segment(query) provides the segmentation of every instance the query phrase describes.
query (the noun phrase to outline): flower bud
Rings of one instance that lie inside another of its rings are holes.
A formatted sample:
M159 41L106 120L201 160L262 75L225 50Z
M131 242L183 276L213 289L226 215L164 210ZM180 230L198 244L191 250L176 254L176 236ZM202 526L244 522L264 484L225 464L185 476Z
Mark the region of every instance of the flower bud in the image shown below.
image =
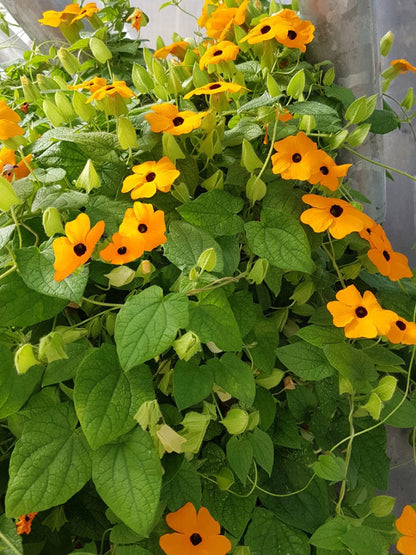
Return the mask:
M65 121L65 119L54 103L47 99L44 99L42 105L43 110L46 116L54 127L58 127L62 125Z
M387 56L393 44L394 39L394 35L390 29L380 40L380 54L383 56Z
M404 107L407 111L410 111L412 107L413 107L415 103L414 92L412 87L410 87L407 92L403 100L400 105Z
M392 397L396 389L397 379L392 376L386 376L381 378L378 385L373 391L379 396L382 401L389 401Z
M390 496L381 495L372 498L369 502L369 507L371 511L375 517L380 518L388 516L392 511L395 504L395 498Z
M18 374L24 374L33 366L40 364L34 355L33 348L31 344L26 344L19 347L15 354L14 361L16 369Z
M52 332L47 335L41 338L39 345L39 357L40 359L49 363L54 361L68 358L64 348L64 343L63 338L61 334L57 332Z
M252 145L247 139L243 139L241 160L240 162L241 166L246 168L248 172L252 173L256 169L261 168L263 164L261 160L258 157Z
M247 430L250 431L254 430L258 425L260 421L260 414L257 410L250 413L247 428Z
M193 355L202 350L199 337L192 331L188 331L182 336L178 339L173 342L172 345L176 353L180 359L187 361L191 359Z
M134 418L144 430L153 428L158 423L162 416L157 400L149 400L142 403L140 407L134 417Z
M134 85L139 92L143 94L147 94L148 92L153 90L154 82L152 78L145 68L138 64L134 63L132 71L132 80Z
M93 107L91 103L86 103L89 98L85 95L77 91L74 91L72 102L73 107L77 115L84 121L88 122L95 116L96 112L95 108Z
M117 130L117 135L120 145L122 149L127 149L133 147L137 147L137 138L135 129L133 125L129 119L125 117L118 117L116 126Z
M109 280L109 285L113 287L121 287L128 284L132 282L135 276L135 271L127 266L122 265L113 269L112 271L105 275Z
M117 315L113 312L112 312L105 314L104 321L104 325L105 329L108 334L108 335L112 336L114 335L115 327L115 323Z
M43 74L37 74L36 78L37 82L38 85L41 91L47 91L51 92L55 90L60 88L58 84L54 79Z
M179 159L185 159L186 157L181 148L177 142L174 136L168 133L164 133L162 139L163 155L168 157L173 164Z
M62 66L68 74L72 76L77 73L79 73L81 69L81 65L79 61L67 48L61 47L58 51L57 55L60 61Z
M0 176L0 210L6 211L10 209L13 205L22 203L21 199L17 195L13 187L4 177Z
M75 21L70 24L62 23L59 27L62 33L67 40L72 44L80 39L79 31L83 29L83 25L81 21Z
M246 430L249 421L249 417L248 413L244 410L237 408L228 411L227 415L221 422L226 428L229 434L234 435L238 435L242 433Z
M66 94L62 90L55 92L55 103L58 109L67 122L70 123L74 119L76 115L68 98Z
M60 213L55 207L49 207L43 212L42 219L42 224L45 232L48 237L52 237L56 234L65 234L64 229Z
M217 261L215 250L211 247L211 248L207 249L201 253L197 261L197 266L202 270L200 271L205 271L209 272L213 271L216 265Z
M354 148L362 144L366 139L372 125L364 123L356 127L353 132L349 135L348 140L349 145Z
M251 206L254 206L255 202L261 200L265 195L267 191L266 183L259 178L255 175L252 175L248 181L246 185L246 197L250 202Z
M60 334L63 340L64 344L72 343L87 335L87 329L79 327L75 328L68 326L56 326L54 331Z
M112 58L112 53L106 45L102 40L96 37L91 37L89 41L89 46L93 55L96 60L102 64L106 63L106 62Z
M247 281L251 284L255 283L257 284L261 284L265 278L269 267L269 262L265 259L259 258L255 263L249 273L247 277Z
M36 101L40 96L40 94L38 90L34 84L30 81L28 79L26 76L21 76L20 79L24 96L25 101L31 103L36 102Z
M99 188L101 184L100 179L97 173L93 164L92 160L89 159L83 169L81 173L77 179L75 185L78 188L84 189L88 193L94 188Z
M301 69L291 78L287 87L286 91L288 95L296 99L300 99L303 95L303 91L305 87L305 74L303 69Z

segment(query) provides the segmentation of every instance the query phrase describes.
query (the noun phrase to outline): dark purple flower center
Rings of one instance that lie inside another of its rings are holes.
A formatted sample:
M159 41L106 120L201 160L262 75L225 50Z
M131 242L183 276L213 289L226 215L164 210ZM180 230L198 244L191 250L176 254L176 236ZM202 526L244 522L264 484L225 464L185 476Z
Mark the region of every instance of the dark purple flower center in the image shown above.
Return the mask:
M294 163L298 163L302 160L302 156L298 153L294 153L296 154L293 154L292 159Z
M73 247L74 252L77 256L81 256L84 255L87 250L87 248L83 243L79 243Z
M355 313L358 318L364 318L366 315L367 317L368 312L366 308L362 306L360 306L355 309Z
M335 204L331 206L330 211L331 215L335 217L336 218L340 217L344 211L342 207L336 204Z
M213 55L214 56L219 56L223 54L223 50L218 50L214 52Z
M117 248L117 252L119 255L123 255L126 254L127 250L128 249L124 246Z
M147 225L143 223L142 223L138 225L138 231L141 233L145 233L148 229Z
M321 166L320 168L320 172L324 175L328 175L329 171L328 167L324 166Z
M287 34L287 35L290 40L294 40L297 36L297 33L293 30L289 30Z
M260 30L261 34L265 34L269 32L271 29L272 28L268 25L263 26Z
M156 176L155 172L151 172L146 175L146 181L148 182L152 182L155 178Z
M385 250L383 250L383 253L382 253L386 261L389 261L390 260L390 256L389 253Z
M403 321L399 320L395 322L396 326L402 331L404 331L405 330L407 326L406 325Z
M184 123L184 119L182 117L178 116L173 119L173 123L175 127L182 125Z
M193 533L190 537L191 544L195 546L201 543L202 542L202 538L200 534L198 533Z
M222 86L218 83L215 83L209 86L210 91L211 90L214 90L219 88Z

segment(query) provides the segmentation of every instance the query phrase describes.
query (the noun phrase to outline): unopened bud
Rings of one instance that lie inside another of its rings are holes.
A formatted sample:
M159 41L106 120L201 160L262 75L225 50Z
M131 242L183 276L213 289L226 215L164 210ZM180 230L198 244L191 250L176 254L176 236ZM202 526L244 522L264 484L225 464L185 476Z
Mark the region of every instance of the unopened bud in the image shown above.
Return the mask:
M40 94L38 90L34 84L30 81L28 79L26 76L21 76L20 79L24 96L25 101L30 103L35 102L40 96Z
M54 331L60 334L63 340L64 344L72 343L78 340L87 335L87 330L84 328L79 328L81 327L76 328L68 326L56 326Z
M267 191L267 187L263 180L254 175L252 175L249 179L246 185L246 197L250 202L251 206L254 206L255 202L261 200L265 195Z
M242 433L246 430L249 421L249 417L248 413L244 410L237 408L228 411L227 415L221 422L226 428L229 434L234 435L238 435Z
M94 188L99 188L101 184L100 179L97 173L93 164L92 160L89 159L83 169L81 173L77 179L75 185L78 188L84 189L88 193Z
M182 336L178 339L173 342L172 345L176 353L180 359L187 361L191 359L193 355L202 350L199 337L192 331L188 331Z
M135 129L133 125L129 119L125 117L118 117L116 127L118 140L122 149L127 149L133 147L137 147L137 138Z
M394 39L394 35L390 29L380 40L380 54L383 56L387 56L393 44Z
M70 123L74 119L76 115L71 104L71 103L64 92L60 90L55 93L55 102L58 109L67 122Z
M59 110L54 103L47 99L45 99L42 104L42 107L45 114L54 127L58 127L62 125L65 121L65 119Z
M54 361L68 358L64 348L64 343L63 338L61 334L56 332L52 332L47 335L41 338L39 345L39 357L40 359L49 363Z
M386 376L381 378L378 385L373 391L379 396L382 401L389 401L392 397L396 389L397 381L396 377L390 376Z
M34 354L33 348L31 344L26 344L19 347L15 354L14 361L16 369L18 374L25 374L31 367L39 364L39 362L36 358Z
M74 91L72 102L73 107L77 115L84 121L88 122L95 116L96 112L95 108L89 103L87 103L88 97L85 95L77 91Z
M75 74L79 73L81 69L81 65L79 61L67 48L61 47L58 51L57 55L60 61L62 66L68 74L72 76Z
M252 284L254 283L258 284L262 283L267 273L269 266L268 260L260 258L255 263L249 273L247 277L248 282Z
M247 430L250 431L254 430L258 425L260 421L260 415L259 411L250 412L248 421Z
M144 430L153 428L158 423L162 416L157 400L150 400L144 402L140 407L134 417L134 418Z
M106 45L102 40L96 37L91 37L89 42L89 46L94 57L97 61L103 64L107 62L108 60L112 58L112 53Z
M113 287L121 287L128 284L132 282L135 276L135 271L127 266L122 265L115 268L112 271L105 275L109 280L109 285Z
M136 273L136 277L140 277L145 278L149 277L155 270L155 268L153 264L148 260L142 260L137 269Z
M51 92L56 90L60 88L58 84L54 79L43 74L37 74L36 79L39 87L41 91L47 91Z
M65 234L61 216L57 208L53 207L48 207L43 213L42 218L42 222L44 230L47 236L50 237L54 236L56 234Z
M201 253L197 261L197 266L203 271L211 272L215 268L217 261L215 250L211 247L212 248L207 249Z

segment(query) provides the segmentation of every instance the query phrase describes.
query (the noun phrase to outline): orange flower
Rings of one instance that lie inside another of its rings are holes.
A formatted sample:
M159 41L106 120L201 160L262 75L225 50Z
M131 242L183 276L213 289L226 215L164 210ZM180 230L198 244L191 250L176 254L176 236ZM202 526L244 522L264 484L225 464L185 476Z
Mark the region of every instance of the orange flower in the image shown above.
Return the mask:
M313 152L313 159L309 162L315 166L312 170L312 174L308 180L312 184L314 185L318 183L321 185L326 187L332 191L335 191L339 185L339 178L345 176L351 164L336 165L335 161L325 152L319 149L317 152ZM306 158L308 162L308 154Z
M58 27L62 24L71 25L73 22L78 21L84 18L90 18L95 13L99 11L95 3L88 3L82 8L76 3L72 3L64 8L64 10L60 11L49 10L43 13L43 18L38 20L41 24L54 27Z
M282 178L287 180L291 179L308 180L312 173L312 169L315 165L313 156L306 157L308 153L317 154L317 145L302 132L300 132L295 136L289 136L281 140L274 143L274 149L278 152L271 157L272 161L272 172L276 174L281 174Z
M116 80L110 84L106 84L99 88L95 89L95 90L87 101L87 103L95 100L101 100L109 96L119 95L125 98L129 98L135 96L132 90L126 85L125 81L120 81Z
M143 15L141 10L137 8L132 12L132 13L126 20L127 22L131 21L131 23L132 27L136 29L139 33L141 27L142 15Z
M207 32L207 36L221 41L226 35L232 25L240 25L244 24L247 7L249 0L244 0L238 8L229 8L222 4L213 12L205 24Z
M177 57L181 60L183 60L186 52L186 50L189 45L189 43L185 41L177 41L167 46L163 47L159 49L154 52L154 57L164 59L170 54L171 54Z
M12 178L20 179L29 175L30 171L28 165L32 158L32 153L27 156L17 164L16 163L14 151L5 147L0 150L0 174L10 182L14 179Z
M108 81L104 78L99 77L95 77L91 79L77 85L68 86L69 89L74 90L84 89L88 89L91 94L95 93L97 90L102 88L106 86L107 82Z
M403 510L401 516L396 521L396 527L403 536L398 541L396 545L397 550L403 555L414 555L416 552L416 512L410 505L406 505Z
M161 210L154 211L153 205L139 202L135 202L132 208L128 208L125 213L123 220L120 226L119 233L124 236L135 238L142 238L144 241L144 250L149 251L166 242L166 236L164 235L166 228L164 216L164 212Z
M204 27L210 16L213 10L212 9L208 10L210 6L217 6L218 4L217 0L204 0L204 6L203 6L201 15L198 19L197 22L199 27Z
M345 336L349 338L356 338L360 337L373 338L379 334L386 335L397 315L391 311L382 309L374 295L369 291L365 291L363 297L354 285L351 285L337 292L336 297L337 301L332 301L327 304L327 308L333 317L333 322L336 327L344 327Z
M264 18L261 22L252 29L249 32L240 42L246 41L250 44L254 44L275 38L279 42L285 46L292 48L298 48L304 53L306 49L306 44L310 43L313 39L313 33L315 29L311 22L300 20L293 10L285 9L275 15Z
M310 225L315 232L321 232L327 230L334 238L339 239L343 238L353 232L358 232L367 227L371 227L371 218L352 206L348 202L335 198L326 198L318 195L310 194L302 195L302 200L314 207L303 212L300 218L303 223Z
M17 534L21 535L24 534L30 534L32 522L34 518L37 514L37 512L33 512L25 515L20 516L19 518L16 522L16 526Z
M193 90L184 95L184 99L188 99L195 95L201 95L205 94L210 95L217 94L223 92L236 93L246 88L242 86L235 83L230 83L218 81L203 86Z
M210 514L206 508L201 507L197 513L195 508L192 503L188 502L181 508L173 513L169 513L166 517L167 524L177 532L163 535L159 541L160 546L167 555L192 555L193 553L203 555L224 555L230 551L232 546L230 541L224 536L220 535L221 530L220 525Z
M370 260L377 268L382 275L389 277L393 282L406 277L409 278L413 276L412 272L409 266L407 257L403 254L393 250L390 243L381 226L374 223L373 228L364 229L359 235L369 241L371 247L366 254Z
M0 140L6 140L12 137L19 135L23 135L24 131L18 124L21 120L20 116L13 110L7 106L6 101L0 98Z
M217 64L223 61L235 60L239 52L240 48L232 42L228 41L222 41L208 48L204 54L201 57L199 64L200 69L202 70L209 64Z
M103 260L119 265L128 263L140 257L144 252L144 241L143 236L139 235L131 236L130 237L121 235L120 233L116 232L112 237L112 242L107 247L100 251L100 255Z
M54 277L55 281L61 281L72 273L76 269L88 261L94 249L96 244L103 233L105 225L103 221L99 221L94 227L90 229L90 218L84 213L80 213L76 219L66 224L65 229L66 236L55 239L52 245L55 256L54 268L56 271Z
M390 65L401 73L404 73L408 71L412 71L416 73L416 68L407 61L404 59L397 59L390 62Z
M156 133L162 132L176 135L186 134L201 126L201 120L208 112L202 112L196 113L192 111L179 111L175 105L168 103L162 103L151 107L154 113L150 113L145 116L145 119L150 123L152 131Z
M79 13L75 16L71 22L71 24L75 21L76 21L80 20L84 18L88 18L92 17L95 13L99 11L99 10L95 3L91 2L92 3L87 3L84 7L80 9Z
M276 114L278 117L279 121L283 122L284 123L293 119L293 115L288 111L284 108L277 108L276 110Z
M166 155L157 162L149 161L132 167L134 175L127 176L124 180L122 190L123 193L131 191L131 199L144 198L149 198L153 196L157 190L168 193L173 183L180 173Z
M412 345L416 344L416 324L405 320L396 315L396 319L391 323L391 326L386 335L390 342L396 344Z

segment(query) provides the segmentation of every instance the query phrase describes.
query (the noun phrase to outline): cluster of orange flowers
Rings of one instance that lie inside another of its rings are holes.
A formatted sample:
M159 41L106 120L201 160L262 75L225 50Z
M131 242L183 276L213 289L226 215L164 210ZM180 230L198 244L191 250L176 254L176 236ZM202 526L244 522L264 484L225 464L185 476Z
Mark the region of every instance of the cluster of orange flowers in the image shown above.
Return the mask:
M69 89L74 90L87 89L91 94L86 103L92 102L94 100L101 100L107 97L118 95L124 98L130 98L135 96L132 90L126 85L125 81L114 80L112 83L107 83L106 78L95 77L77 85L68 86Z
M398 551L403 555L414 555L416 552L416 512L411 505L406 505L403 510L401 516L396 521L396 528L403 536L398 541L396 546Z
M0 99L0 140L3 141L13 137L23 135L25 130L17 124L21 121L20 116L12 109L7 106L6 102L2 99Z
M49 10L43 13L42 19L37 20L44 25L54 27L58 27L63 24L66 25L72 25L74 22L79 21L84 18L90 18L99 10L95 3L91 2L86 4L81 8L78 3L73 3L68 5L61 11Z

